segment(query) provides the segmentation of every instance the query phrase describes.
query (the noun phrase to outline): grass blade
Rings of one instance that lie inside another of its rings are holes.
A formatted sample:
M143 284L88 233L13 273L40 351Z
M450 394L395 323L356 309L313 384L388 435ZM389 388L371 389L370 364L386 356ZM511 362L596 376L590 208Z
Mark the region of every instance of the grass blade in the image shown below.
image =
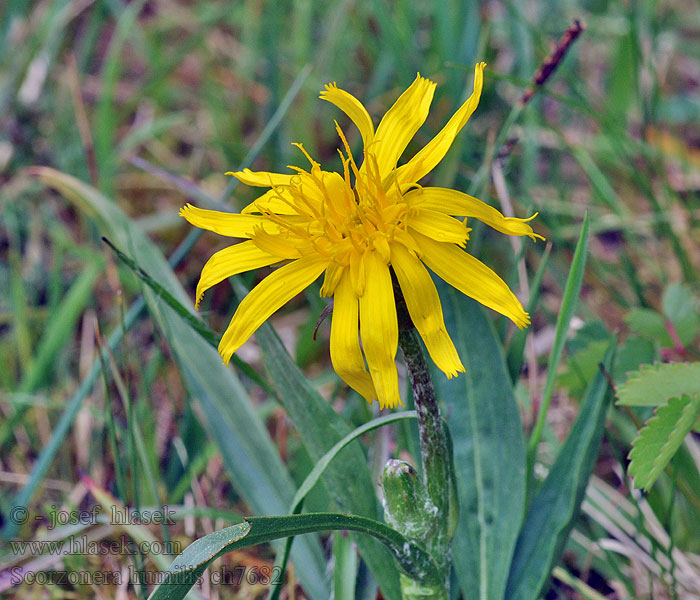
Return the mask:
M589 221L588 213L586 213L574 255L570 272L567 280L560 310L557 319L554 344L550 356L547 369L547 378L535 426L528 442L528 455L527 472L531 473L534 465L536 450L541 437L553 391L558 367L561 359L569 328L570 322L573 316L579 296L586 264Z
M130 258L120 250L104 236L103 241L113 250L119 259L125 264L147 285L197 333L214 348L218 348L219 336L216 334L197 317L188 310L184 305L179 302L161 285L151 277ZM269 384L249 365L238 357L234 355L232 359L233 364L265 390L271 392Z

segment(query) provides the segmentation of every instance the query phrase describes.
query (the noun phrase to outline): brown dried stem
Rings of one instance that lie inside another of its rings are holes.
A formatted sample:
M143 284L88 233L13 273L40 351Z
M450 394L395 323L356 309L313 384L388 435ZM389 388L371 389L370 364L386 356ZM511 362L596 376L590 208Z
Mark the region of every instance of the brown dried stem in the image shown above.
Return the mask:
M523 107L529 102L539 88L543 86L559 65L574 42L585 29L585 25L579 19L575 19L573 23L567 29L551 52L540 65L533 78L533 85L523 95L520 102Z

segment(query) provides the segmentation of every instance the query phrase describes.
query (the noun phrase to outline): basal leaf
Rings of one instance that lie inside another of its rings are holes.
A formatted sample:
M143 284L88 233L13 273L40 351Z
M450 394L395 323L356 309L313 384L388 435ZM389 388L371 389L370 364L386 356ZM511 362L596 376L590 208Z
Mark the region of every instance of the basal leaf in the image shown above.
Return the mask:
M580 411L575 423L542 485L534 498L521 529L510 570L505 598L509 600L533 600L541 596L552 569L560 558L578 513L600 447L608 404L608 381L600 370L589 385ZM602 363L609 372L613 359L616 344L612 341Z
M653 406L661 404L671 397L679 397L685 394L693 394L700 390L700 362L696 363L667 363L642 366L639 371L631 374L625 383L619 386L617 390L618 400L615 404L623 406Z
M151 289L144 286L143 293L150 313L167 340L181 369L184 382L192 398L200 403L208 431L218 447L236 490L257 514L283 514L292 500L296 488L264 425L259 418L234 370L225 368L217 351ZM94 188L73 177L45 167L39 167L33 170L46 184L57 190L89 216L95 218L104 233L143 270L163 287L178 303L194 312L191 300L160 251L148 238L116 205ZM328 597L329 591L324 578L325 563L318 538L306 537L292 552L297 574L309 595L315 600Z
M453 439L455 473L460 504L460 520L453 542L453 562L464 597L485 600L503 600L510 561L523 517L525 502L525 444L522 425L500 343L491 324L480 305L441 282L436 282L441 297L446 325L467 371L449 381L442 372L434 370L434 381L438 398L446 407L445 414Z
M681 445L685 437L691 430L700 412L700 392L690 396L686 395L670 398L667 403L658 407L655 414L642 429L639 435L633 442L633 448L629 456L630 460L629 473L633 478L635 487L649 490L652 485Z
M293 361L270 325L266 323L256 331L256 339L263 350L264 361L271 380L287 412L299 431L302 440L313 461L320 461L324 454L351 432L349 425L312 386ZM377 498L365 455L359 443L355 440L343 448L328 466L322 478L332 499L340 510L375 519L380 518ZM397 570L392 559L380 544L363 536L355 536L358 549L381 588L384 595L391 600L398 600L400 593ZM236 289L239 294L244 291L238 284Z
M300 515L249 518L243 523L235 525L202 537L189 546L174 560L160 584L150 596L148 600L179 600L183 598L208 566L218 557L234 550L278 539L314 532L332 530L344 530L355 531L372 536L385 545L404 570L414 578L425 583L436 583L440 581L440 575L437 568L425 550L396 531L377 521L358 516L333 513L309 513Z

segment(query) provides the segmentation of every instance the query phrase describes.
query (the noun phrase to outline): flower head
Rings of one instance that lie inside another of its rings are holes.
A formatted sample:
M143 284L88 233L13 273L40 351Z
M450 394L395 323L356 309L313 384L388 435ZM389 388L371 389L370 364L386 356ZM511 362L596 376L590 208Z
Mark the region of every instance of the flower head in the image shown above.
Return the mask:
M229 173L247 185L271 188L237 215L185 206L180 212L191 224L227 236L247 239L214 254L204 266L196 291L197 305L206 289L233 275L264 266L282 263L241 301L218 347L225 363L269 316L324 273L321 296L334 298L330 346L331 360L338 375L370 402L377 398L381 408L401 404L395 360L398 342L398 327L392 273L400 286L408 311L434 362L449 378L465 370L445 327L440 300L427 268L468 296L510 318L520 329L529 323L529 317L513 293L498 275L463 249L470 235L465 218L475 218L508 235L538 237L524 219L506 218L499 211L473 197L452 189L418 186L418 182L440 162L478 104L482 88L484 62L476 66L473 93L435 137L407 163L397 167L399 157L427 117L436 84L418 75L412 85L400 96L375 129L367 110L356 98L332 83L319 95L346 113L358 128L364 143L364 156L360 166L355 162L344 134L336 121L336 128L341 141L342 173L327 172L296 143L310 164L307 169L291 166L292 174L244 171Z

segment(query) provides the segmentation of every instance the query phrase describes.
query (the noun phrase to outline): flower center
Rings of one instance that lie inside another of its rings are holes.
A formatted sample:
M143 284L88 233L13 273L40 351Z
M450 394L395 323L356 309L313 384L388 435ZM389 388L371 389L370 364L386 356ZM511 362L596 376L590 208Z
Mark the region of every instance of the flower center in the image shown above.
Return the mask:
M279 253L289 256L289 250L302 256L313 254L326 256L343 268L359 260L368 252L377 252L385 263L389 263L391 256L390 245L396 237L405 234L406 220L409 208L397 186L387 185L382 181L375 156L368 152L363 165L358 169L351 156L343 157L344 175L322 171L319 164L307 156L312 164L310 172L293 166L297 173L292 179L290 185L274 187L277 197L293 210L284 215L268 211L262 212L274 227L255 230L252 239L262 250L271 251L274 243Z

